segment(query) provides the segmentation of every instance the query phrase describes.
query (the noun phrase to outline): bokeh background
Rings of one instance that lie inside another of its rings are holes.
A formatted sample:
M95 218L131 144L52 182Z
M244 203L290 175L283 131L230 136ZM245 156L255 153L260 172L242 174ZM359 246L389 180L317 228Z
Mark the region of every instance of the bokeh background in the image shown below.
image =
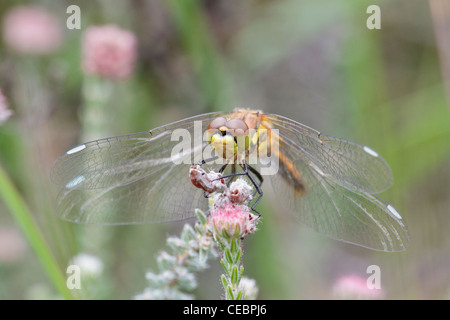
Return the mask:
M449 108L450 88L450 6L447 0L336 1L294 0L269 1L265 0L142 0L136 1L97 0L87 1L1 1L0 88L3 98L0 110L0 299L53 299L60 298L131 299L147 287L146 270L157 270L155 258L159 250L167 249L166 236L180 234L182 223L112 227L76 225L57 219L54 206L58 188L48 179L52 163L61 153L86 140L143 131L193 115L216 110L229 111L236 107L248 107L287 116L325 133L357 141L378 151L392 167L394 187L380 195L402 213L410 229L411 243L407 251L398 253L382 253L334 241L292 221L268 195L260 207L264 218L259 231L245 240L244 255L245 275L257 281L260 299L339 299L335 287L345 279L367 279L367 266L378 265L381 271L381 291L375 296L355 291L356 284L348 283L348 296L393 299L450 299L450 125ZM93 274L83 289L74 293L65 288L66 268L70 259L82 252L95 260ZM220 281L221 267L218 260L212 260L208 270L198 275L198 288L193 292L198 299L220 299L223 295ZM366 27L367 7L374 4L381 8L381 30L370 30ZM77 4L81 12L81 29L67 28L67 7ZM90 26L115 25L108 29L99 29L88 38ZM112 46L109 51L95 46L100 42ZM103 62L95 66L95 54Z

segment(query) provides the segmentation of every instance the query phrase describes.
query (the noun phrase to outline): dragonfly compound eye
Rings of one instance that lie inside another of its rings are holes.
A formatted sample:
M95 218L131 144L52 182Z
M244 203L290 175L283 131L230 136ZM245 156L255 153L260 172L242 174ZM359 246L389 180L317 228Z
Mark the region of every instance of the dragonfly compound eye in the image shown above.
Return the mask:
M215 131L220 128L224 126L226 126L227 121L225 117L218 117L211 121L207 129L208 131L211 130Z
M247 124L243 121L235 118L236 119L232 119L227 122L226 125L229 131L235 136L242 136L248 134L248 128Z

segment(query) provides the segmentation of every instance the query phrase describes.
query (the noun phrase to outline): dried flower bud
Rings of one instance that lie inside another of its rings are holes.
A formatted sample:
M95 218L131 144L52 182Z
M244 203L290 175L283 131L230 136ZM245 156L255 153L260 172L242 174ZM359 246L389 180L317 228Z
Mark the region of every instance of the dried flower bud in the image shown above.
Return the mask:
M198 188L202 189L209 194L217 191L221 189L226 188L225 181L219 178L223 175L212 171L208 173L199 165L195 164L190 167L189 175L191 180L192 184Z
M229 192L228 197L229 197L231 202L236 203L248 203L252 198L252 190L251 186L247 183L246 183L244 179L238 179L238 180L232 183L231 184L228 191Z

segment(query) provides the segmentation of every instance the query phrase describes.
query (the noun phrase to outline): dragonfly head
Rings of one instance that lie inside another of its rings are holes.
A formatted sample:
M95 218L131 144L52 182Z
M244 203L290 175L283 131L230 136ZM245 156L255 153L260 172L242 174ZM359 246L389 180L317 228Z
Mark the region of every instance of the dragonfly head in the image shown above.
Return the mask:
M206 132L207 136L207 140L212 146L217 155L225 159L230 159L234 157L238 151L247 150L249 146L249 139L248 135L249 131L247 124L243 121L235 118L228 120L224 117L218 117L210 122Z

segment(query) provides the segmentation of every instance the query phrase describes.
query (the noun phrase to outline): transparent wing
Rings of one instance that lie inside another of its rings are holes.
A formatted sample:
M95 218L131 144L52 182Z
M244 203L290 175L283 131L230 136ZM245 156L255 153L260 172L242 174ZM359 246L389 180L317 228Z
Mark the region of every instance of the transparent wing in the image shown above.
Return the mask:
M78 223L97 224L119 224L150 223L182 220L194 216L194 209L198 208L202 210L208 210L208 199L204 198L203 193L200 189L196 189L189 180L189 165L171 165L167 164L144 178L125 185L114 185L100 189L71 189L63 188L57 198L57 211L62 219Z
M194 208L206 209L209 201L203 197L203 192L193 186L189 179L189 168L191 163L201 160L207 144L202 141L204 131L211 120L223 114L219 113L210 113L186 119L142 133L103 139L83 144L70 150L57 159L52 169L51 177L53 181L62 187L57 199L57 210L61 218L78 223L113 224L146 223L179 220L194 216Z
M280 136L291 140L297 147L308 161L312 162L322 171L329 181L331 181L346 188L357 192L374 193L379 193L391 187L393 182L392 174L389 166L384 159L373 150L368 147L355 142L335 137L322 134L315 130L293 120L277 115L268 115L267 118L274 127L280 131Z
M409 242L408 228L395 208L374 195L367 193L356 193L337 184L328 176L323 174L322 170L288 141L283 141L281 145L287 156L292 162L299 173L305 188L303 194L299 194L289 185L289 180L281 174L270 176L271 181L276 197L284 208L299 221L321 233L334 239L381 251L401 251L405 250Z
M57 184L69 189L95 189L123 185L136 181L152 174L162 166L172 163L178 159L173 159L172 150L179 142L180 137L176 130L181 134L186 133L191 137L191 145L198 144L202 141L193 141L194 138L202 137L203 132L195 132L195 123L201 123L202 127L196 129L199 130L205 129L211 120L224 113L210 113L181 120L146 132L102 139L86 143L73 148L62 155L56 160L52 168L51 179ZM184 156L191 157L190 152Z

